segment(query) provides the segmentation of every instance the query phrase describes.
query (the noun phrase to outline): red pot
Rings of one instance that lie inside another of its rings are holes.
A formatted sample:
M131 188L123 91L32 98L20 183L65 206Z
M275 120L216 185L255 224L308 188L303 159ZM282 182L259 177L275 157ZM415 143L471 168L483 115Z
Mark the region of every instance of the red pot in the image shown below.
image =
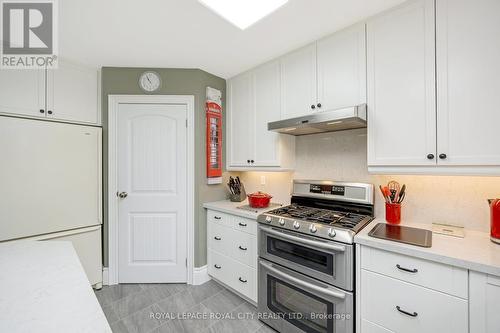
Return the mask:
M259 192L254 193L250 194L247 195L249 201L249 205L254 208L264 208L269 206L271 197L273 196L270 195L259 191Z

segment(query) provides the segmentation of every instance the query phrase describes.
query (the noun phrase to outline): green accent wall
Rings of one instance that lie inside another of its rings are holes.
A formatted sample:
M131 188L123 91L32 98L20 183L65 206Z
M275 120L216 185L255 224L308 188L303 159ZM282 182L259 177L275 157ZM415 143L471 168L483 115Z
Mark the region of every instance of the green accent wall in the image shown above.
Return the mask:
M139 77L144 71L149 70L155 71L162 77L162 87L153 94L163 95L194 95L195 99L195 210L194 214L195 222L195 267L205 266L207 261L206 226L206 211L201 205L205 202L226 199L226 192L223 185L206 185L206 176L205 112L204 105L207 86L221 90L223 98L223 110L225 110L226 81L223 79L198 69L178 69L144 68L103 67L101 72L103 137L103 165L104 199L103 210L104 214L103 235L103 260L104 266L108 266L108 221L107 217L108 207L107 201L108 197L107 179L108 171L108 95L122 94L127 95L147 95L140 88L138 83ZM225 125L223 131L223 145L225 136ZM225 157L223 153L223 165L225 165ZM225 112L223 123L225 124Z

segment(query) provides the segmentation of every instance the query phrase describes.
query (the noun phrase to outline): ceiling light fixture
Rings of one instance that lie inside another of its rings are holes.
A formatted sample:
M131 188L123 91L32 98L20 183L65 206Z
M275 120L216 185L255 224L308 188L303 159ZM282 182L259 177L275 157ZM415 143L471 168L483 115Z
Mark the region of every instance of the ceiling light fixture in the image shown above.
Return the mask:
M243 30L250 26L279 8L289 1L287 0L197 0L202 4L212 10L226 20Z

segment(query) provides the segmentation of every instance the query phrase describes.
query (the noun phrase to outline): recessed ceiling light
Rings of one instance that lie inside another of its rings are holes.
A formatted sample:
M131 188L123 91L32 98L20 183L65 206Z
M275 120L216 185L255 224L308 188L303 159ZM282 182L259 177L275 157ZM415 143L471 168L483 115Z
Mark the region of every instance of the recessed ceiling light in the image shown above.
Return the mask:
M198 1L212 10L219 15L239 28L243 30L260 20L285 4L289 0L198 0Z

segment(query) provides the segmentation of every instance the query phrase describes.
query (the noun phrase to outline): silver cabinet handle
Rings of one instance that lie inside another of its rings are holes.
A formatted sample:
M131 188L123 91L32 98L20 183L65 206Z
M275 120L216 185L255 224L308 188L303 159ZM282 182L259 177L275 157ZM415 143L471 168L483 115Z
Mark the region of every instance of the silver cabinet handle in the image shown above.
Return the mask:
M325 242L316 241L295 236L287 234L283 232L277 231L269 227L259 226L261 230L269 234L273 235L298 243L314 247L326 249L331 250L338 252L345 252L345 247L341 245L337 245Z
M396 310L401 313L408 316L413 317L417 317L418 315L419 314L415 312L411 313L404 310L402 310L400 306L396 306Z
M261 262L258 263L279 277L286 281L298 286L302 287L306 289L312 290L324 295L330 296L335 298L344 299L346 295L343 293L328 289L327 288L310 283L294 277L276 268L269 264Z
M117 196L122 199L126 198L128 195L128 193L126 192L121 192L117 193Z
M418 269L411 269L405 268L401 266L398 264L395 266L400 270L411 273L417 273L418 271Z

